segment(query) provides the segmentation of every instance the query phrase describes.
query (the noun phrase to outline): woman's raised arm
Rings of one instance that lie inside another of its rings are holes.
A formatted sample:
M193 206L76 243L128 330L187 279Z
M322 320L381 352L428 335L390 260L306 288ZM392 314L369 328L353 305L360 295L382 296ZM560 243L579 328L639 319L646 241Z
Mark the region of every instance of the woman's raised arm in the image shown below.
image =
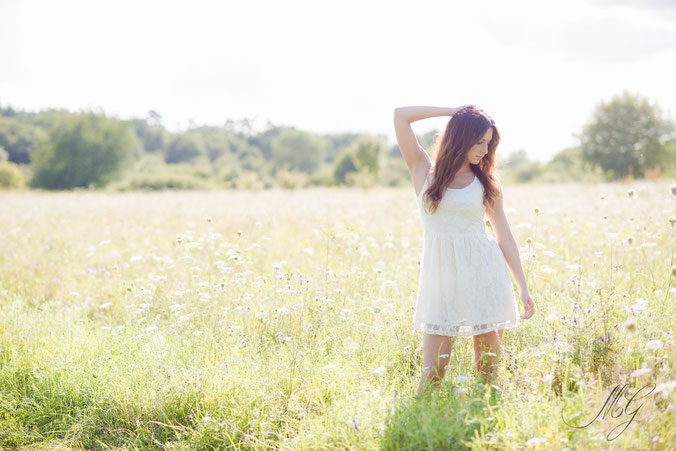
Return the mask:
M411 122L427 118L441 116L451 116L461 109L470 105L464 105L456 108L427 106L408 106L398 107L394 109L393 119L397 141L405 161L411 173L413 173L416 166L422 161L429 158L426 152L419 143L411 127Z

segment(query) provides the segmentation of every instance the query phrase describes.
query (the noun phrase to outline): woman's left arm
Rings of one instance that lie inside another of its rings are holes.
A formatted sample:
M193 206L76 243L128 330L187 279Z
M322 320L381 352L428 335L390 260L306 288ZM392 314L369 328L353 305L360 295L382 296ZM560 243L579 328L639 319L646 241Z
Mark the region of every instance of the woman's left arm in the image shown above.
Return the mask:
M521 317L526 319L531 317L534 312L533 302L529 292L516 241L512 234L504 211L503 204L502 187L493 208L486 208L486 213L496 237L498 243L506 260L508 267L517 284L522 302L523 302L525 311Z

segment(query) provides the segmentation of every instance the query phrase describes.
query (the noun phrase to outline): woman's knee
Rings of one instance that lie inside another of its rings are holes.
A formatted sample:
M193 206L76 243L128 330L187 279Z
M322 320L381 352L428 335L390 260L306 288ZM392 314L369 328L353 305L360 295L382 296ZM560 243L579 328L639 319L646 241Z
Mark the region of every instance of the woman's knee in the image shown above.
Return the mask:
M423 368L423 376L427 379L442 379L445 375L446 369L446 365L438 364L440 365L430 365Z

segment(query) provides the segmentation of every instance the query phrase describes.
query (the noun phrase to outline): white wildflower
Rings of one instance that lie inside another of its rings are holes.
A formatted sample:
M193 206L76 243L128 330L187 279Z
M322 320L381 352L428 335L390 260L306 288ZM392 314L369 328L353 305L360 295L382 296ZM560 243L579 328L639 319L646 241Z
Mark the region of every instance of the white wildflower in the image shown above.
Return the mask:
M655 350L659 349L663 347L663 342L659 340L651 340L646 343L646 348L650 350Z
M633 378L635 377L639 377L650 373L652 370L649 368L640 368L642 369L638 369L632 372L629 376Z

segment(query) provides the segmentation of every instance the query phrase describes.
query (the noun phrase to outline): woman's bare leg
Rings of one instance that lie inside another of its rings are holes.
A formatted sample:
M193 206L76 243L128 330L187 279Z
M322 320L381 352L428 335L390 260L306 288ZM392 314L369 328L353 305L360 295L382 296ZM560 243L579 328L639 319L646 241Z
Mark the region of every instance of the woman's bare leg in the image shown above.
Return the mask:
M498 362L501 352L504 329L473 336L473 342L474 346L476 367L482 381L486 383L492 382L496 376ZM497 354L495 356L481 355L486 352Z
M445 374L445 366L449 363L452 347L457 337L452 337L423 333L423 368L420 382L416 392L420 395L428 382L433 385L437 385L440 380L442 380Z

